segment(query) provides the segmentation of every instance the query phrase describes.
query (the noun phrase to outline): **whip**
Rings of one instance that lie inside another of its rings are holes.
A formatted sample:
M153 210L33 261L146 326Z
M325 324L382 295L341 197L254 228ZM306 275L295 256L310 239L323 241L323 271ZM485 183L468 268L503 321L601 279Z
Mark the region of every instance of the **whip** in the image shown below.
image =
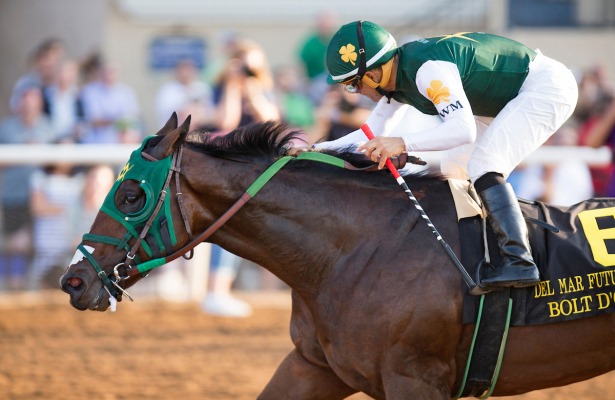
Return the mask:
M478 286L470 276L465 268L450 247L444 240L413 194L405 181L391 161L388 157L386 160L386 165L395 178L397 182L403 189L413 203L415 207L419 212L421 216L431 230L433 234L444 249L461 274L464 281L470 289L470 293L477 295L487 293L483 289ZM373 133L367 124L362 124L361 129L370 140L375 138Z

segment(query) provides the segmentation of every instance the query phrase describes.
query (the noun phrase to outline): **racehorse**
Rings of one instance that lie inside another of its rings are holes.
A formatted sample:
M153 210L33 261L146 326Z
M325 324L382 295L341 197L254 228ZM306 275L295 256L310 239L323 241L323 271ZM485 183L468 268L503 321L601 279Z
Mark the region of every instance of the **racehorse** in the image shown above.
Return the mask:
M466 290L460 275L388 172L359 172L295 157L269 179L249 202L238 208L233 205L274 162L285 157L287 149L299 133L272 122L240 128L223 137L213 137L202 131L189 132L189 119L178 127L175 114L156 136L148 138L125 167L60 283L75 308L104 311L143 275L137 266L157 257L153 248L157 246L167 255L187 252L194 233L210 231L208 240L271 271L292 288L292 309L290 333L294 345L258 399L342 399L360 391L376 399L448 399L455 395L462 380L474 327L462 324L462 299ZM608 314L580 320L510 329L506 351L494 395L503 396L574 383L615 369L615 315ZM457 254L460 250L456 214L448 184L440 175L409 175L404 176L419 202ZM133 174L136 168L168 160L173 160L163 189L155 189ZM158 241L143 235L155 212L166 209L167 235L164 228L154 229ZM219 223L218 218L233 207L233 216ZM176 185L170 184L172 174L178 178ZM125 223L132 218L139 221L132 226Z

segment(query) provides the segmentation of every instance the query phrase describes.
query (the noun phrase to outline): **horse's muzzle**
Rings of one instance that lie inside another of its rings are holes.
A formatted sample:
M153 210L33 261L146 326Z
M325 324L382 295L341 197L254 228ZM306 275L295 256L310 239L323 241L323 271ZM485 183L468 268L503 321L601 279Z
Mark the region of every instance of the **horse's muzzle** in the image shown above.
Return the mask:
M87 283L81 278L75 275L70 274L66 274L60 278L60 288L70 296L70 302L72 306L79 310L95 309L95 305L93 303L86 295L88 287Z

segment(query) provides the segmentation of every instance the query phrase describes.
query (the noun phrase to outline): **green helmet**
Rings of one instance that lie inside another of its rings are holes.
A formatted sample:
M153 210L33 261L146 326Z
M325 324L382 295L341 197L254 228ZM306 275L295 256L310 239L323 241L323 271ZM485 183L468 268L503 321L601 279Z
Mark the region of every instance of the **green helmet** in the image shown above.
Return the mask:
M367 21L355 21L341 27L332 38L328 46L326 54L326 63L329 74L326 81L330 84L339 83L355 76L360 72L361 55L359 54L360 44L358 25L361 25L365 53L364 56L366 70L380 66L389 60L395 55L397 48L396 41L390 33L375 23Z

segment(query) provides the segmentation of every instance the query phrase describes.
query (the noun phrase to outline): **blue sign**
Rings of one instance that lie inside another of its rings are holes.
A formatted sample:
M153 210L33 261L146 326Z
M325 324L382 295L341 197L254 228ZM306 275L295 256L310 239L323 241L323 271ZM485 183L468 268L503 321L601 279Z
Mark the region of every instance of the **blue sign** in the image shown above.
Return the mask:
M205 66L206 56L206 43L202 38L189 36L166 36L153 39L149 47L149 67L154 70L166 70L175 68L179 61L187 60L191 60L197 68L201 69Z

